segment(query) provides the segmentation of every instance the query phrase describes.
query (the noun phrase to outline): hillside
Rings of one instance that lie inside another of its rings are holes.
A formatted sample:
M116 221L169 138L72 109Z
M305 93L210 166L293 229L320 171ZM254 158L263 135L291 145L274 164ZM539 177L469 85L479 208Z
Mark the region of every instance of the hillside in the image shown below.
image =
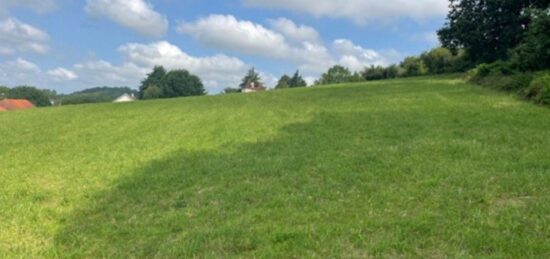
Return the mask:
M138 95L138 91L132 89L127 87L94 87L96 88L91 88L65 95L60 96L62 104L66 105L75 104L96 103L100 103L111 102L117 98L124 94L133 94L136 96Z
M550 205L550 110L518 100L511 96L472 86L452 77L425 77L303 89L284 90L246 95L240 94L114 104L71 106L0 114L0 257L7 257L161 257L320 257L362 258L367 257L550 257Z

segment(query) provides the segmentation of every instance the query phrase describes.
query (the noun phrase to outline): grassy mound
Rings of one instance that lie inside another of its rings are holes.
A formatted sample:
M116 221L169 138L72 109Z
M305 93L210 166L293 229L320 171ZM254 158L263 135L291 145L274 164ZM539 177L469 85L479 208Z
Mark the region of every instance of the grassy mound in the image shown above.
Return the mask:
M0 114L0 257L283 257L333 257L358 258L374 256L450 257L546 257L550 256L550 110L517 100L510 96L472 86L454 78L437 77L395 80L253 94L203 97L120 104L87 105Z

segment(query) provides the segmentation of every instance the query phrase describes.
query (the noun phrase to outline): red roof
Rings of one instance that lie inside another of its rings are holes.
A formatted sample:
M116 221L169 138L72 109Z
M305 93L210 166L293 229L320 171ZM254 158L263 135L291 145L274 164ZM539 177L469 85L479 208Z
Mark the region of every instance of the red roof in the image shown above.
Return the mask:
M0 108L2 108L9 111L16 110L32 109L34 106L30 101L23 99L3 99L5 100L0 100Z

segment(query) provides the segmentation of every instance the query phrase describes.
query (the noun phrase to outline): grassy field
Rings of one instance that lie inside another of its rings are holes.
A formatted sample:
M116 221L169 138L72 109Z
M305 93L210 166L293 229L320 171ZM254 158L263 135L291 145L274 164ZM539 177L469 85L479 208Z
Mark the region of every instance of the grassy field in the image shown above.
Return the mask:
M511 96L472 86L452 77L395 80L241 95L214 96L118 104L87 105L0 114L0 257L126 258L131 257L273 257L288 258L443 257L550 258L550 110L520 101Z

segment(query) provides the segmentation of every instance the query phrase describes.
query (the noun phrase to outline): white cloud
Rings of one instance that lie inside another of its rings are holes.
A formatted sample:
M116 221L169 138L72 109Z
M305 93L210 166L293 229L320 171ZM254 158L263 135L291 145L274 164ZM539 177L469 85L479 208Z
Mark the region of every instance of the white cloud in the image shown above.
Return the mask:
M58 4L56 0L0 0L0 14L6 14L10 8L28 8L33 10L39 13L44 13L52 11L56 9Z
M42 54L48 52L48 46L47 44L49 37L47 33L37 28L19 21L14 18L7 18L7 19L0 21L0 55L7 55L14 54L18 52L32 52Z
M7 64L20 71L25 72L37 73L41 71L39 67L35 64L31 62L21 58L18 58L17 60L9 62Z
M385 22L397 19L408 18L419 20L444 17L448 10L448 0L388 0L384 1L376 0L343 0L339 1L333 0L302 0L298 1L294 0L242 0L247 6L281 9L303 13L319 17L343 18L349 19L359 24L364 24L373 21L380 21Z
M74 80L78 78L78 75L74 72L70 70L60 67L52 70L50 70L46 73L51 76L57 81L70 81Z
M302 69L309 70L317 70L325 64L330 62L330 56L326 48L322 45L318 43L305 40L298 42L289 42L284 34L266 28L262 25L250 21L238 20L233 16L229 15L211 15L192 23L181 23L178 28L178 31L189 35L199 42L208 46L230 51L251 55L272 58L289 61L297 65ZM309 39L316 38L313 28L305 26L297 26L292 22L288 20L279 20L281 23L274 26L284 31L285 35L291 35L293 40L300 38L296 34L301 31L307 31L309 34L304 37Z
M361 47L346 39L339 39L334 41L330 49L323 44L318 32L314 28L303 25L297 25L292 21L285 18L280 18L276 20L270 20L269 23L273 29L268 29L262 25L250 21L238 20L230 15L211 15L191 23L181 23L178 28L179 32L189 35L203 45L254 56L261 56L291 62L307 76L317 76L335 64L344 65L355 71L360 70L369 65L387 65L395 61L396 52L390 50L378 51Z
M93 17L102 18L107 18L123 26L131 29L145 36L159 37L165 34L168 28L168 23L167 18L154 10L152 5L144 0L88 0L85 9L86 13Z
M20 85L32 85L36 83L41 81L42 77L42 72L40 68L35 64L27 60L21 58L17 58L17 59L0 63L0 83L13 86Z
M155 65L162 65L169 70L178 69L185 69L197 75L202 79L206 89L211 93L221 92L225 87L237 87L242 77L250 67L238 58L221 55L202 57L197 57L186 54L178 47L168 42L162 41L149 44L127 43L118 49L124 61L120 64L116 64L100 59L91 60L76 64L70 69L61 67L44 72L36 64L21 58L11 61L0 63L0 83L12 86L25 84L54 89L65 93L96 86L122 86L137 87L142 79L150 72ZM274 77L267 73L261 73L269 80L265 83L271 83Z
M199 42L212 47L254 55L261 54L273 57L280 57L286 55L288 46L283 36L260 25L249 21L237 20L234 16L228 15L211 15L192 23L181 23L178 27L178 31L189 35Z
M286 18L277 18L279 19L269 20L269 22L273 30L277 31L283 34L289 41L301 43L302 42L310 42L317 43L321 42L320 36L317 30L311 27L304 25L297 25L292 21Z
M237 58L224 55L218 55L206 57L195 57L183 52L180 48L165 41L145 45L145 44L130 43L120 47L119 51L128 62L147 69L147 71L156 65L162 65L169 69L186 69L200 76L208 90L212 92L217 92L225 87L238 85L240 79L249 67L244 62Z
M360 46L356 45L351 41L346 39L338 39L333 42L333 49L335 53L339 58L338 63L349 68L353 71L358 71L363 69L367 66L372 65L388 65L389 62L379 53L376 50L366 49Z

